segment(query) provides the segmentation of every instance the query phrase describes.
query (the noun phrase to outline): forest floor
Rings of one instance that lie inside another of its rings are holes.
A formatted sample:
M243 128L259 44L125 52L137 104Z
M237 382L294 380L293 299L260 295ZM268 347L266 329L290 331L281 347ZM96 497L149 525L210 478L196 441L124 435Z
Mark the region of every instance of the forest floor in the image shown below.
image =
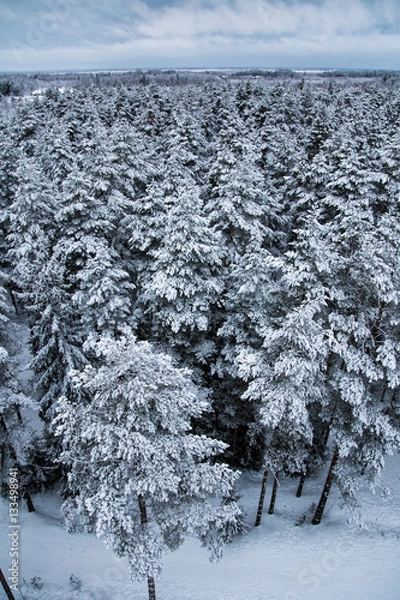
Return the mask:
M324 480L324 472L306 483L302 499L295 498L297 481L283 480L278 491L275 515L268 515L268 494L271 490L271 481L268 482L266 505L261 526L253 528L261 479L261 473L243 473L240 481L241 503L247 514L248 531L225 549L223 560L216 564L209 563L207 552L196 540L188 539L178 551L165 556L163 575L156 582L158 600L344 600L397 600L400 596L400 462L398 456L388 457L381 482L391 492L383 498L380 489L374 494L368 489L361 490L358 496L361 506L353 511L342 507L340 495L336 488L332 488L322 523L317 526L299 522L317 500ZM147 600L147 588L144 582L130 582L126 562L118 560L96 536L82 533L69 534L65 531L60 516L61 498L53 492L33 496L36 513L28 513L24 505L20 509L19 564L20 592L14 592L17 600ZM10 566L10 539L7 535L9 519L7 499L0 499L0 513L3 526L0 550L0 565L5 573ZM6 597L0 588L0 598Z

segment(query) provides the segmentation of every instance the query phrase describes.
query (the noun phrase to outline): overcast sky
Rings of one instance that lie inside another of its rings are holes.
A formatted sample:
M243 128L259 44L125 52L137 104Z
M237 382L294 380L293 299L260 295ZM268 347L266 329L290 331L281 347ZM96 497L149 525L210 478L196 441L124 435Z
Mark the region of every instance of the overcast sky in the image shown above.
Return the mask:
M193 67L244 67L375 68L400 69L400 0L93 0L0 0L0 71L86 69Z

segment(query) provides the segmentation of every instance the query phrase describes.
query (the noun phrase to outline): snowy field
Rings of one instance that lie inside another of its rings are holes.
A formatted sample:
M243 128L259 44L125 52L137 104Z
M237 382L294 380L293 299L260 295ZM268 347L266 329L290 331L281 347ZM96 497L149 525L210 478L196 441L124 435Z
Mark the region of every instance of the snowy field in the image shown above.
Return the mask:
M275 516L267 513L271 481L269 481L262 525L258 528L253 528L261 478L259 473L244 474L241 480L242 496L240 502L247 512L248 532L226 549L222 560L215 565L209 562L207 553L196 540L189 540L176 552L165 557L163 574L157 581L157 600L397 600L400 596L400 466L398 457L388 457L381 483L391 491L384 499L378 489L375 495L366 489L358 495L363 507L353 513L340 506L341 500L336 488L332 489L323 521L320 526L296 525L317 499L324 477L306 482L302 499L295 498L297 481L283 481L278 492ZM116 559L100 540L91 535L66 533L59 517L60 497L52 494L33 497L38 512L30 514L22 507L20 518L21 595L16 594L16 598L54 600L147 600L146 582L130 583L125 563ZM3 527L0 562L4 572L10 567L9 542ZM1 499L2 523L8 522L8 502ZM36 577L36 587L30 581Z

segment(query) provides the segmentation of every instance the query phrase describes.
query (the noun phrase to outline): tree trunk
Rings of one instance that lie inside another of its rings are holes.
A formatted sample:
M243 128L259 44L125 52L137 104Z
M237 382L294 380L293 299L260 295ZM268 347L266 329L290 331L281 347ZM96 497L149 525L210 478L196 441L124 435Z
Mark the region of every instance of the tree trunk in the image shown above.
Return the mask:
M233 431L233 437L231 447L231 448L232 453L234 456L237 448L239 432L238 431L238 427L236 427Z
M306 477L306 472L303 472L300 477L299 484L296 493L296 497L299 498L302 496L303 489Z
M139 494L138 497L139 511L140 509L141 525L143 526L147 526L148 524L147 510L146 507L142 494Z
M320 523L322 518L323 513L327 500L332 483L333 479L333 471L336 464L339 456L339 452L337 448L336 448L330 465L328 473L322 493L315 513L312 522L313 525L316 525Z
M23 420L19 406L15 406L18 422L21 425L23 425Z
M325 430L322 442L322 449L324 452L326 448L328 443L330 433L330 429L329 425L327 425Z
M141 520L141 525L146 529L148 529L148 522L147 511L143 496L140 493L138 496L138 501ZM156 600L155 582L154 577L148 576L147 580L148 584L148 590L149 600Z
M154 579L153 577L148 577L147 581L148 583L148 590L149 600L156 600L155 580Z
M276 498L278 486L278 473L274 473L274 481L273 486L270 503L269 507L268 514L272 515L274 512Z
M30 493L26 488L23 493L23 495L27 505L28 511L29 512L31 513L36 511L35 507L32 500Z
M14 291L10 288L8 288L11 299L16 315L19 316L19 311L18 306L15 295Z
M386 307L385 301L381 301L378 311L378 314L377 319L372 327L371 331L372 339L373 337L375 343L379 342L378 341L377 337L378 335L384 311Z
M268 470L264 470L263 476L260 496L258 506L256 519L255 524L256 527L260 525L261 523L263 509L266 491L267 482L268 474Z
M9 600L15 600L15 598L4 575L1 569L0 570L0 581L7 597L8 599Z

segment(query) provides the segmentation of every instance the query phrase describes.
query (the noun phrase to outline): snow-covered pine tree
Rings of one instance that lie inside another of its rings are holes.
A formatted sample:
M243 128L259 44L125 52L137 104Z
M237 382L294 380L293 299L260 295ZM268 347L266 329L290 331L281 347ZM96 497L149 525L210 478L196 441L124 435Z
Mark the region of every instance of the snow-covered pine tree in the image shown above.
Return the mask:
M117 335L133 326L131 298L134 290L134 285L130 282L128 273L120 266L120 256L103 240L94 238L91 247L88 243L86 247L87 255L84 264L76 275L77 289L72 296L71 300L77 311L83 335L91 343L102 335Z
M55 215L58 208L58 195L54 186L43 172L36 157L21 156L16 171L17 187L12 201L8 210L9 227L7 240L9 247L8 255L13 266L13 277L19 288L26 305L31 307L33 300L32 296L38 292L38 284L42 271L46 268L55 240L56 228Z
M164 551L177 549L187 534L197 535L210 550L212 559L219 557L222 545L241 529L241 511L232 497L233 485L237 475L224 464L213 463L215 457L225 449L224 443L191 433L191 420L201 415L208 407L204 394L193 383L187 370L175 368L169 356L155 352L149 342L138 342L131 334L118 340L104 337L97 346L98 366L74 373L73 377L82 399L79 411L66 397L59 399L55 424L63 447L61 460L69 469L68 482L70 498L66 500L63 510L69 527L73 526L78 515L86 529L94 531L112 546L117 555L127 557L133 578L148 578L150 600L155 598L154 578L161 570L161 556ZM209 497L221 497L225 500L219 505L209 503Z
M400 358L400 345L398 311L400 289L399 254L400 236L398 202L395 197L382 194L381 173L371 172L371 164L366 153L364 160L356 161L353 156L340 162L341 177L337 176L329 187L331 192L322 202L324 216L328 205L334 215L323 243L331 251L330 303L328 332L330 351L338 368L331 370L330 385L333 392L331 404L322 413L329 426L339 454L334 476L345 494L352 496L363 478L372 485L384 465L384 456L400 446L398 391L399 381L396 373Z
M200 198L200 190L193 180L189 179L182 181L176 196L169 198L171 204L164 225L164 237L159 246L152 254L153 260L144 289L144 295L148 308L152 315L153 333L157 340L166 342L171 347L175 347L183 353L190 362L196 357L199 363L205 363L211 352L213 345L211 338L215 331L215 322L220 296L223 290L221 271L224 256L220 241L220 236L210 227L207 217L202 214L202 202Z
M322 318L325 307L324 295L316 281L312 286L313 276L306 262L306 256L300 257L300 251L296 257L295 273L299 276L297 282L292 279L292 273L285 267L287 258L268 258L264 266L274 272L278 280L274 285L272 274L267 310L268 318L255 329L260 337L259 348L244 346L237 359L239 376L249 384L242 398L248 401L259 411L259 425L264 431L264 469L275 473L282 471L289 475L300 474L305 470L314 436L313 420L310 415L313 407L327 400L326 394L325 369L327 350ZM302 289L302 279L310 284L306 295Z
M10 337L13 333L9 329L12 325L9 320L10 308L7 301L7 295L3 285L6 278L3 273L0 273L0 437L1 489L2 493L7 489L10 467L18 470L22 492L27 502L29 511L35 510L29 492L29 487L35 477L35 466L31 461L34 454L35 438L33 431L25 422L23 412L27 409L35 410L36 406L34 401L23 393L21 386L13 372L12 356L9 350L11 343Z
M281 232L279 210L274 198L269 192L261 166L261 155L257 143L257 139L247 124L243 122L233 109L231 115L221 110L218 117L225 119L224 126L220 129L215 145L215 151L208 177L204 210L212 227L221 235L222 249L225 256L222 278L224 289L221 299L220 324L217 341L221 348L215 365L211 367L215 375L212 382L215 398L214 407L218 420L218 428L224 432L224 438L230 445L233 460L238 460L242 464L254 464L252 457L254 445L247 435L250 427L254 427L254 412L244 407L240 397L244 389L243 383L238 376L235 358L238 351L237 345L244 342L244 337L249 341L256 338L251 321L258 310L259 294L254 297L246 294L245 289L257 285L256 280L259 274L255 272L267 249L279 244Z
M331 475L346 495L352 496L362 478L373 483L383 464L384 455L399 446L397 385L393 370L398 363L398 324L397 314L399 286L399 233L397 204L386 197L383 206L379 200L381 175L370 171L372 163L368 154L357 154L357 139L348 140L342 133L328 145L335 151L325 157L324 178L313 206L305 217L292 251L286 254L285 264L281 264L284 297L281 307L292 306L283 318L288 326L292 313L302 314L304 307L319 298L319 304L304 333L302 356L312 348L319 351L312 363L314 369L319 363L320 385L316 381L314 393L321 390L314 415L330 431L334 454L334 470ZM320 345L313 339L313 332L318 326ZM286 351L282 350L274 368L279 365ZM312 398L313 389L304 390ZM274 329L269 339L277 335ZM320 522L321 512L315 522ZM290 333L292 341L294 328ZM288 377L290 370L283 374Z
M208 174L207 199L205 205L205 210L210 219L210 223L222 234L224 247L228 257L228 263L236 263L238 258L243 255L248 242L257 240L260 245L270 243L272 233L276 224L276 207L270 207L274 200L267 198L264 179L260 166L260 157L254 138L237 116L233 114L225 124L224 128L220 133L216 146L212 166Z
M11 128L8 123L0 122L0 255L1 257L0 262L1 268L5 268L8 264L7 255L8 245L6 238L9 231L9 220L10 214L9 207L13 200L15 191L17 187L17 180L16 175L18 151L16 143L11 134Z
M36 382L39 394L42 399L41 406L42 414L48 423L51 418L53 404L62 392L66 394L66 381L68 369L82 364L83 357L80 352L81 338L75 326L75 320L62 264L55 250L59 242L59 224L56 216L60 207L60 196L54 184L45 176L36 157L22 157L17 171L18 185L14 200L10 208L9 256L14 267L12 276L18 285L23 304L28 312L28 319L31 329L32 367L37 377Z

